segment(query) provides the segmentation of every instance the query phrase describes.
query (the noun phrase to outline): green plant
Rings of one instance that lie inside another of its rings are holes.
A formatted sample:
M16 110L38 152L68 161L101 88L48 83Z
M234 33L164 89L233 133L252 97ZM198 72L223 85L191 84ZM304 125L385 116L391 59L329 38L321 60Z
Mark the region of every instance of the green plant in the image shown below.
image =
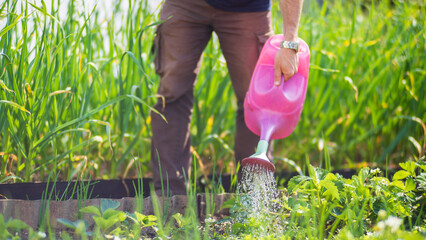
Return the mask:
M86 239L90 236L96 237L107 236L120 236L124 235L139 236L145 235L140 231L151 226L156 233L158 231L157 222L157 217L150 215L146 216L138 212L131 213L127 213L115 209L119 207L120 203L117 201L106 199L101 199L100 207L90 206L80 209L80 212L89 214L93 214L93 220L95 224L95 227L93 232L88 231L89 227L87 222L80 219L73 222L69 220L60 218L58 222L64 225L68 228L74 230L75 236L79 236Z
M120 203L119 202L107 199L101 199L100 207L92 206L88 206L81 209L80 208L80 212L84 213L93 214L93 219L97 228L99 228L102 233L107 233L112 227L116 226L125 220L127 216L123 211L114 210L119 207Z
M141 229L151 227L156 231L158 230L157 225L157 219L155 216L151 215L146 216L138 212L134 212L133 214L128 214L128 219L130 219L133 224L132 230L134 235L137 236L141 235Z
M67 219L60 218L56 220L68 228L73 230L75 235L79 237L81 237L81 239L88 239L88 236L92 236L92 232L89 232L88 229L88 223L83 220L80 219L75 221L74 222Z
M3 216L4 215L0 215L0 239L5 239L13 237L12 233L19 231L23 229L27 229L29 228L25 223L20 220L14 219L10 219L6 221L5 220Z
M309 176L302 175L294 177L288 182L288 189L281 192L282 196L277 203L279 207L272 212L264 211L252 213L253 206L247 205L249 195L241 194L227 202L223 207L230 208L231 218L222 220L231 223L221 236L225 238L238 237L252 239L250 238L313 239L386 239L393 234L392 239L410 239L410 236L421 236L426 234L425 227L426 227L424 207L426 206L425 195L426 175L424 159L420 159L416 162L410 161L400 164L403 170L397 171L392 181L380 176L380 169L361 168L358 174L349 179L343 178L340 174L335 174L308 164ZM217 222L213 225L221 226L224 222Z
M0 121L2 158L1 170L3 178L15 175L21 177L25 181L30 181L36 173L42 178L52 169L65 179L71 179L76 175L74 170L92 166L98 176L102 165L110 165L109 176L115 178L117 168L123 165L126 157L144 133L147 138L146 112L150 109L151 85L145 83L137 76L141 76L148 81L152 81L143 69L149 70L150 59L144 59L137 53L146 52L150 46L146 44L134 44L133 32L137 32L141 41L144 32L149 32L148 26L154 26L153 15L145 10L147 2L131 5L128 14L135 13L135 19L129 19L126 26L121 27L130 35L124 35L128 45L124 51L120 44L114 45L115 39L122 35L115 32L112 19L107 22L106 27L108 34L103 36L96 4L90 12L82 11L73 1L69 2L66 18L58 12L60 1L53 1L49 10L43 2L38 6L27 1L23 1L18 11L18 1L7 0L0 4L1 18L6 21L6 27L1 30L1 39L0 62L1 68L0 107L1 117ZM119 58L119 78L115 80L114 66ZM82 164L88 155L95 156L99 160ZM126 126L131 126L129 130L138 134L128 137ZM107 164L103 161L104 157L112 160ZM123 138L133 139L129 145ZM116 8L112 14L120 15ZM142 60L147 60L144 68ZM23 27L21 32L16 25ZM119 102L126 102L116 107ZM147 149L142 142L142 148Z
M41 232L35 231L22 221L17 219L9 219L5 221L4 217L1 213L0 216L0 239L21 239L21 238L20 234L25 231L29 232L28 233L28 238L36 240L37 239L45 239L47 235L43 232Z
M135 238L142 237L200 239L418 239L426 237L426 218L424 209L426 205L424 198L426 189L426 172L423 158L416 162L410 161L401 164L402 170L395 173L392 181L382 176L379 169L361 168L357 174L348 179L308 164L309 176L295 176L288 182L288 189L281 189L281 196L273 201L275 208L252 213L249 196L241 193L225 203L221 208L230 208L230 216L217 219L212 213L200 222L196 214L197 208L193 201L188 201L186 213L168 216L160 210L160 203L156 197L152 198L156 216L146 215L136 212L131 214L116 210L119 205L117 201L102 199L99 207L89 206L79 210L83 213L92 214L95 225L92 233L84 220L71 221L64 219L57 220L74 231L72 235L64 233L60 236L65 239L80 238ZM35 231L18 220L9 220L5 222L2 215L0 227L1 231L6 237L23 229L40 238L43 234ZM14 237L19 240L19 234ZM192 198L190 193L187 197Z

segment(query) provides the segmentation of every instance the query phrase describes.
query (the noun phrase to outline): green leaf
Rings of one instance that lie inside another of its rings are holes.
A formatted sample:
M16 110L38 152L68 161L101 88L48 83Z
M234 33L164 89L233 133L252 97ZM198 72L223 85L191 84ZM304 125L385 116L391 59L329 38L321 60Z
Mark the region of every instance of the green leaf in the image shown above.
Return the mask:
M175 220L179 228L181 228L185 226L185 221L183 217L180 213L177 213L172 216Z
M112 219L105 219L101 217L94 216L93 219L94 220L96 225L103 231L105 231L116 223L115 219L111 218Z
M17 103L6 100L0 100L0 103L3 103L8 105L17 109L25 112L31 115L31 113L23 107L18 104Z
M126 54L130 56L133 61L136 65L139 70L144 73L145 73L141 64L136 58L134 54L130 51L125 51L122 56L122 60Z
M396 211L400 214L402 214L406 216L410 216L411 214L409 209L407 205L401 202L397 202L395 207Z
M17 180L23 182L25 181L23 179L19 177L14 175L9 175L11 176L8 176L4 178L1 180L0 179L0 184L3 183L4 183L11 179Z
M118 219L119 222L123 222L125 219L126 221L127 215L125 212L119 211L119 213L113 217L117 218L115 219Z
M73 222L67 219L62 218L58 218L57 221L62 224L68 228L73 229L75 230L77 226L75 222Z
M329 173L326 169L318 168L314 168L317 176L319 180L324 180L325 178Z
M5 90L12 93L16 93L14 91L9 89L5 84L3 80L0 80L0 85L1 89Z
M50 14L46 11L46 6L45 6L43 1L42 0L43 5L43 9L29 2L28 3L33 7L42 13L46 16L50 17L51 18L59 24L57 25L59 25L62 32L64 35L64 30L62 25L60 21L56 18Z
M386 207L386 203L381 199L375 199L373 200L372 209L375 214L378 214L380 210L384 210L388 209Z
M142 222L146 217L147 216L138 212L133 212L135 213L130 215L134 215L134 216L137 221L138 222Z
M100 111L109 106L113 104L121 101L129 97L125 96L120 96L111 100L92 110L84 115L80 117L67 122L57 127L46 134L43 138L39 140L34 144L34 148L36 148L43 144L46 140L47 141L58 132L73 125L74 124L78 123L89 117L95 113Z
M221 209L226 209L230 208L234 206L236 202L236 199L235 198L231 198L229 199L222 204Z
M108 218L99 217L95 216L93 218L96 224L97 225L104 231L108 230L111 227L115 224L118 223L120 223L126 219L126 214L123 212L117 211L117 213L113 215L112 215ZM111 209L110 211L116 211Z
M240 223L236 223L232 225L231 230L232 234L237 235L244 232L245 226L244 224Z
M362 168L358 174L359 181L360 185L362 185L363 186L368 177L370 170L369 168Z
M150 215L147 216L142 214L138 212L135 212L136 222L144 227L153 226L154 226L157 219L156 216Z
M106 210L105 211L102 215L102 217L106 219L111 217L116 216L121 213L123 213L123 212L115 210L111 208Z
M400 170L394 174L393 179L394 181L397 180L405 179L406 177L410 176L410 173L404 170Z
M424 171L426 171L426 164L422 164L418 163L418 166Z
M172 216L176 221L179 227L182 228L191 224L192 223L192 219L190 218L184 217L182 214L178 213L177 213Z
M327 189L323 194L326 196L329 196L333 199L331 200L337 199L341 198L340 197L338 189L334 183L330 180L321 180L319 185Z
M86 222L88 221L82 220L78 220L74 222L74 223L76 227L75 231L76 233L81 235L84 234L91 237L92 233L87 231L87 230L89 227L88 223Z
M414 176L415 174L415 170L417 167L416 163L412 161L409 161L400 163L399 164L401 167L403 169L410 173L410 174Z
M127 216L127 218L133 221L133 223L138 224L139 224L139 222L135 213L128 213Z
M157 221L157 217L153 215L148 215L146 219L148 219L148 221L153 222Z
M157 114L167 123L167 119L156 109L146 103L146 102L139 98L133 95L124 95L127 97L145 106L151 111ZM156 96L151 96L154 97L158 97Z
M27 229L28 227L28 225L24 222L21 220L17 219L13 219L8 221L7 220L6 227L7 228L11 228L19 230L22 229Z
M405 190L406 192L415 190L416 189L416 185L413 179L411 178L407 178L406 182L405 183Z
M14 27L15 27L15 25L19 23L19 19L22 17L23 13L20 14L20 15L16 17L15 21L6 25L5 27L0 30L0 38L10 30ZM24 17L27 18L27 17L28 16Z
M313 179L315 184L318 184L319 180L318 179L317 173L314 168L310 163L308 166L308 168L309 176Z
M422 151L422 147L420 143L414 138L411 136L409 136L408 139L413 145L415 149L416 149L418 154L421 155Z
M120 205L121 204L117 201L116 201L109 199L101 199L101 210L102 214L108 209L115 209L119 207Z
M391 184L391 186L394 186L399 188L403 190L405 190L405 187L402 181L393 181Z
M419 185L418 188L421 190L426 191L426 173L422 173L416 177L415 180Z
M300 176L296 176L292 178L291 178L288 184L288 191L290 194L304 183L309 180L312 180L312 178L307 176L303 176L299 175Z
M81 209L80 208L80 212L84 213L93 214L100 217L101 216L101 212L100 212L99 208L98 208L94 206L89 206L85 207Z
M324 180L332 180L337 181L338 179L335 174L331 173L329 173L325 176Z

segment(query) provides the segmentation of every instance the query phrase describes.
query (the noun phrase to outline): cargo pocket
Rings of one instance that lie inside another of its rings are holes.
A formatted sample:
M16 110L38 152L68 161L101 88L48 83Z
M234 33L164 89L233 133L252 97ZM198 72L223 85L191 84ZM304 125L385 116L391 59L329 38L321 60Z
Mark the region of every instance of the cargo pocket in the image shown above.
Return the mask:
M160 45L161 41L161 26L163 24L161 24L159 25L158 25L155 32L155 36L153 42L153 44L151 50L151 54L155 55L154 56L154 62L155 70L158 75L160 75L162 74L161 53L161 49Z
M262 33L256 33L256 35L258 42L258 54L260 55L261 52L264 45L268 39L272 36L273 36L273 32L271 30L270 32Z

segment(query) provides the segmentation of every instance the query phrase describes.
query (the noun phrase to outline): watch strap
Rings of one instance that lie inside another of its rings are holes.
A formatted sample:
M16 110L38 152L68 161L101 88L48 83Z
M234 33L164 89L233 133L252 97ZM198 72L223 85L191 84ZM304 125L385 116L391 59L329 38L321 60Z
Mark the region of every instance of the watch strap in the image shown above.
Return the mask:
M299 49L299 44L300 44L299 42L287 41L281 41L280 46L282 48L286 48L295 50L297 53Z

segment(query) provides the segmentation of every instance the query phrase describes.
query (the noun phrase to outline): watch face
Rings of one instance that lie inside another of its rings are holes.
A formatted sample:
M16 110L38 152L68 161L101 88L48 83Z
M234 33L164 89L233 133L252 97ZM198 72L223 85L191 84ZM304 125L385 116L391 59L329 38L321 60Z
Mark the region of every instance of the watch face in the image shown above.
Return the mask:
M298 51L299 43L299 42L283 41L281 43L281 48L287 48L292 49L296 51Z
M297 49L299 45L300 44L296 43L292 42L291 45L294 49Z

